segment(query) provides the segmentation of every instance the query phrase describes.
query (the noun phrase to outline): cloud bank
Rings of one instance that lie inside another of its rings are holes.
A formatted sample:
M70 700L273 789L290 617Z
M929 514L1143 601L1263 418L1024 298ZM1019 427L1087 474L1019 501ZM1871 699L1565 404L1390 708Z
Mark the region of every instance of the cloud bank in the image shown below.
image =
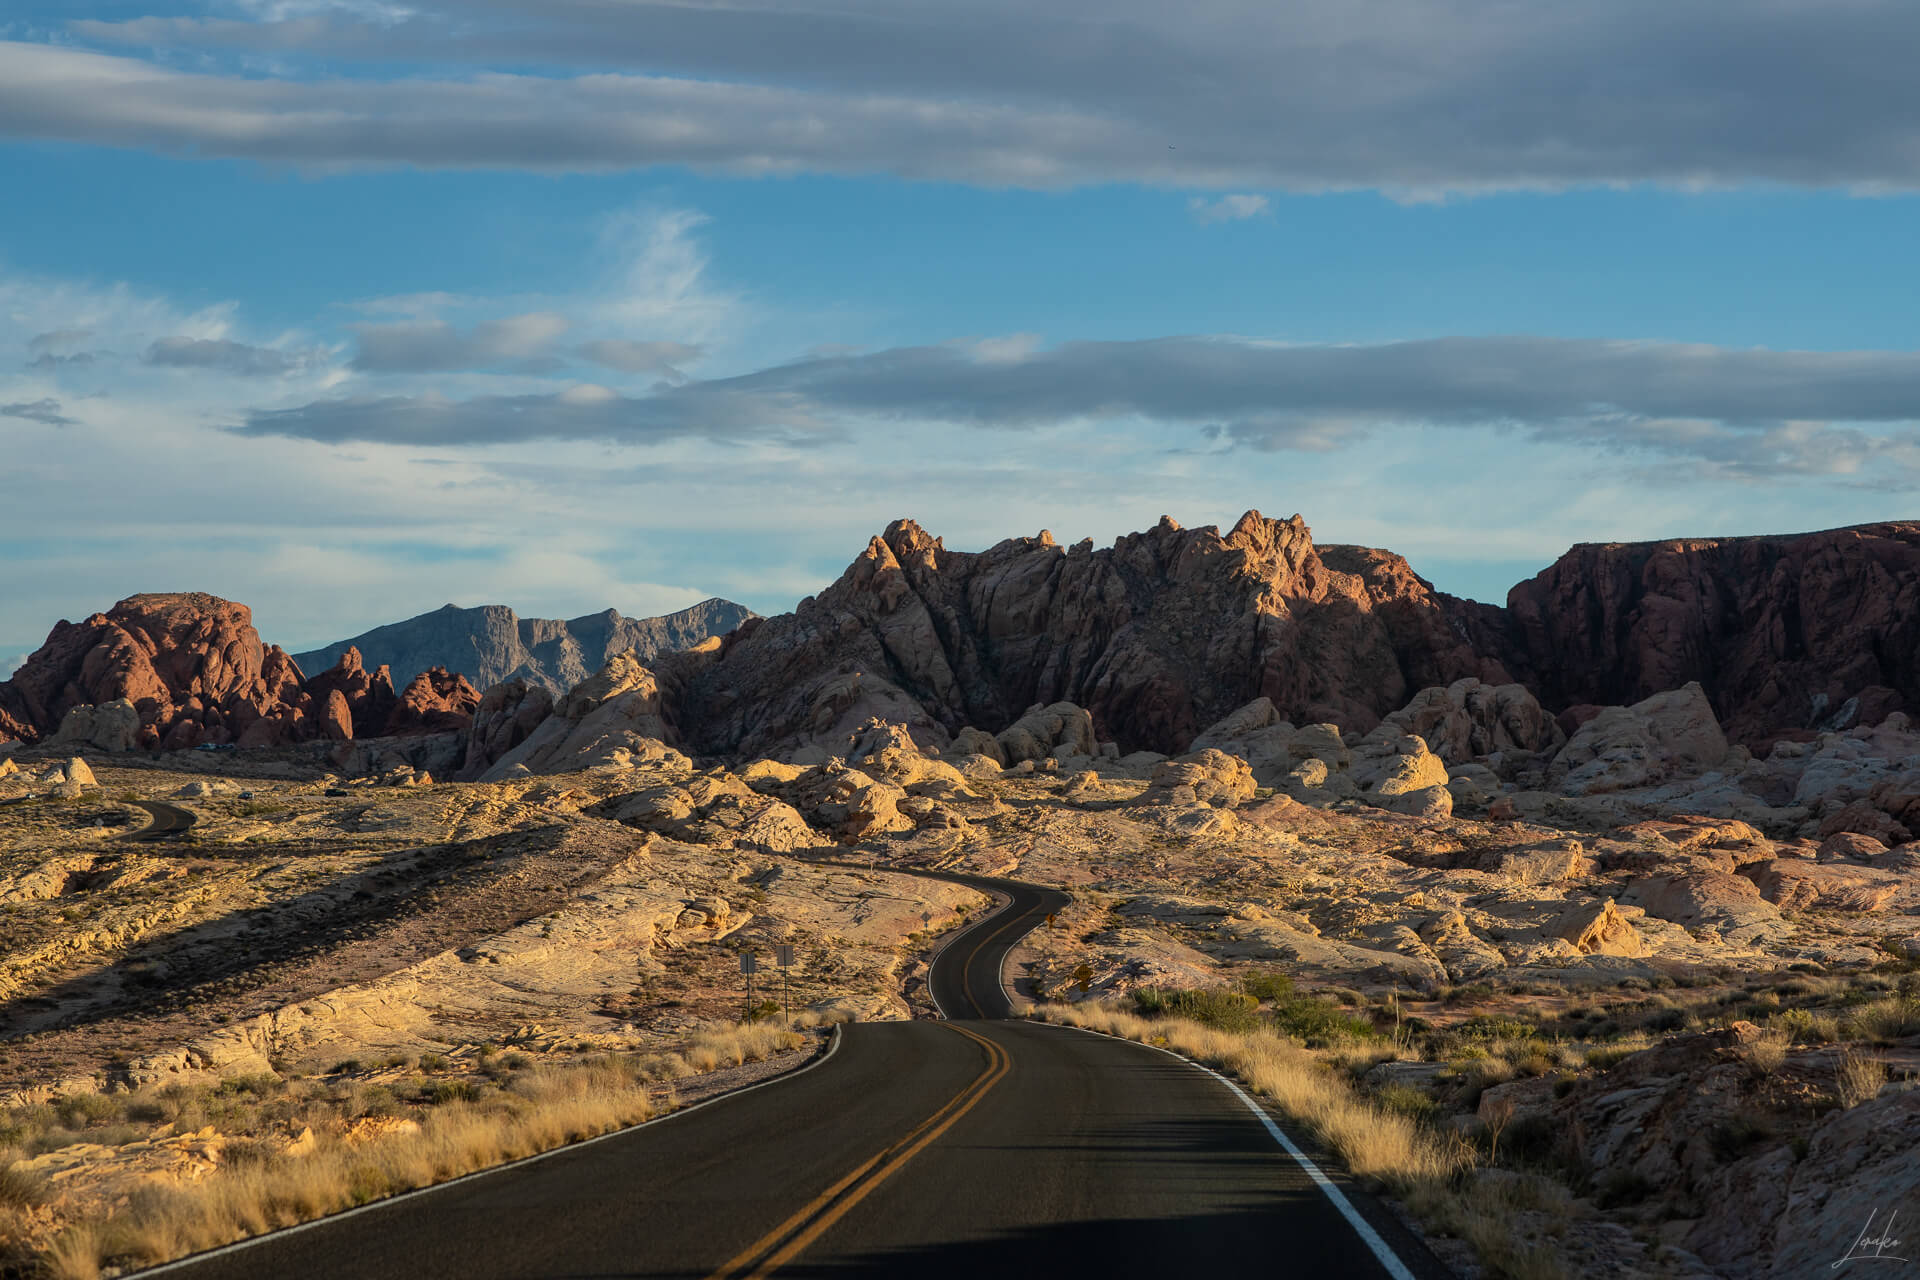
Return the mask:
M1894 0L1700 0L1581 0L1519 6L1496 0L1308 0L1281 7L1236 0L1066 0L1039 8L1000 0L800 0L780 7L572 0L415 0L407 6L253 6L258 20L154 17L68 23L66 36L94 48L0 43L0 128L8 134L326 166L492 167L580 171L680 165L738 173L874 173L979 184L1047 187L1119 181L1223 189L1389 189L1414 193L1602 183L1724 184L1754 182L1909 190L1920 184L1920 91L1908 52L1920 44L1920 8ZM340 66L374 69L362 79L338 78Z
M1226 337L1171 337L1039 347L1030 340L992 340L813 358L728 378L658 386L648 395L628 395L592 387L515 397L334 399L248 415L238 431L336 443L355 441L451 446L562 438L652 444L675 439L831 439L861 420L928 422L1005 431L1041 429L1065 423L1136 420L1194 428L1216 447L1327 452L1400 427L1493 427L1543 440L1690 460L1736 476L1857 476L1864 482L1920 480L1920 352L1785 352L1672 343L1511 337L1459 338L1361 346L1297 346Z

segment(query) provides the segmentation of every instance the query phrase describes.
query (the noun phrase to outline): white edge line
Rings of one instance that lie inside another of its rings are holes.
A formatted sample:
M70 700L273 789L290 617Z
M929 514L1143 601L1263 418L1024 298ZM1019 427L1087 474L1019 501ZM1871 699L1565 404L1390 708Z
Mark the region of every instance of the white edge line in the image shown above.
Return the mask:
M641 1129L666 1122L765 1087L789 1081L826 1063L837 1051L842 1040L841 1023L833 1026L826 1052L805 1065L756 1083L736 1088L645 1121L426 1186L416 1188L348 1209L200 1252L144 1270L123 1273L125 1280L161 1275L218 1257L362 1214L386 1208L406 1200L435 1193L469 1181L497 1174L633 1133Z
M1299 1165L1352 1227L1394 1280L1418 1280L1412 1272L1374 1228L1364 1219L1339 1187L1287 1136L1264 1107L1248 1094L1233 1079L1201 1063L1164 1047L1069 1024L1028 1019L1029 1024L1082 1032L1156 1051L1207 1074L1226 1086L1262 1123L1273 1138Z

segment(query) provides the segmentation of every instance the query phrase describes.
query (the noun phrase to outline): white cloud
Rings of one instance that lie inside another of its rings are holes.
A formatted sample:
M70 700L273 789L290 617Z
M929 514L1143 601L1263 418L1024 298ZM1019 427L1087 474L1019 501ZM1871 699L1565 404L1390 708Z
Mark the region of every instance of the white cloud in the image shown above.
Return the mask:
M1243 220L1265 215L1271 211L1268 196L1253 194L1228 194L1212 200L1197 196L1189 200L1189 208L1198 222L1204 225L1227 221Z

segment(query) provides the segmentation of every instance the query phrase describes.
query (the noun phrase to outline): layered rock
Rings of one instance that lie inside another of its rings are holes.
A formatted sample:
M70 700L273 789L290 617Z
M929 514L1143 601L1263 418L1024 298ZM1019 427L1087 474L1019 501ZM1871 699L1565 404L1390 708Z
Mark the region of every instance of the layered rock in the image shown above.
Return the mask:
M1498 658L1549 706L1630 703L1698 681L1733 738L1763 752L1780 734L1877 723L1890 712L1920 707L1920 522L1894 522L1806 534L1577 546L1541 574L1511 590L1507 615L1477 614L1470 627L1481 650Z
M619 654L597 675L575 687L522 740L494 758L480 743L501 744L511 739L519 718L541 700L523 683L490 692L476 708L477 721L463 776L494 782L518 773L548 774L660 757L665 742L677 739L665 686L658 675L631 654ZM519 689L518 701L513 701L513 688Z

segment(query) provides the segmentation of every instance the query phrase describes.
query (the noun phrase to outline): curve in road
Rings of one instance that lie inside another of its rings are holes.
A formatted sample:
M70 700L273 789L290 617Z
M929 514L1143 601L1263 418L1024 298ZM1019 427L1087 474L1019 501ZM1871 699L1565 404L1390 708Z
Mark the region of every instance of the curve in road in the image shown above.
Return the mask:
M1278 1127L1212 1073L1150 1047L1012 1019L999 975L1008 949L1066 895L1013 882L938 873L1006 896L1008 905L953 937L935 959L930 984L947 1020L842 1027L833 1052L810 1070L620 1134L159 1270L199 1280L275 1275L290 1280L532 1280L536 1277L762 1280L769 1276L1175 1276L1255 1270L1283 1276L1421 1280L1448 1272L1376 1208L1364 1220L1395 1245L1373 1249L1320 1186L1318 1169L1277 1152Z
M158 840L186 831L197 822L197 815L181 807L161 802L131 800L124 802L132 807L143 809L151 819L147 826L119 837L125 840L145 842Z

